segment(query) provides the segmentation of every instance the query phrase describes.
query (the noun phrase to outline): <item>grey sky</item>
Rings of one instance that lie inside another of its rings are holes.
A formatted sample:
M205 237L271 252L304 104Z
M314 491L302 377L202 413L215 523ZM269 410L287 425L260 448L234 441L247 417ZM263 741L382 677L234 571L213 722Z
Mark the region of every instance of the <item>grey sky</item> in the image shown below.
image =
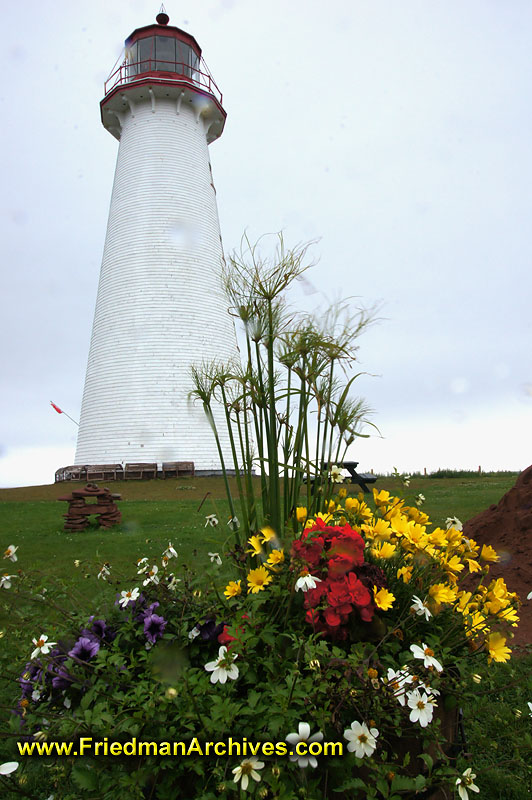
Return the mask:
M353 454L365 469L432 469L443 466L523 469L531 463L532 433L530 214L532 183L530 57L532 6L529 2L391 0L270 3L248 0L167 3L170 21L195 35L223 96L228 118L223 137L210 147L224 246L233 250L246 227L251 238L283 228L288 244L319 237L314 252L320 263L307 275L316 293L299 292L295 299L307 306L324 296L357 295L366 306L381 301L381 321L360 340L361 367L381 377L361 379L359 389L376 412L374 419L385 438L363 440ZM1 326L3 346L0 447L0 485L51 482L55 468L73 461L77 430L68 419L50 410L49 399L78 418L118 142L100 126L99 107L104 82L132 29L151 23L160 5L147 1L38 3L32 0L4 8L3 19L10 41L4 48L1 94L4 195L1 221L4 258Z

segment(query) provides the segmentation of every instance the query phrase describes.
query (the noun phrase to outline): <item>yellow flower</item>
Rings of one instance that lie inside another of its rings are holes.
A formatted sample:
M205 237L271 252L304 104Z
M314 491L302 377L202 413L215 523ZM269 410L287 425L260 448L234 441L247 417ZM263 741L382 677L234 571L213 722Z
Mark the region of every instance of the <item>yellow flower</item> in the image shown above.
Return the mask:
M508 596L508 591L505 582L503 578L499 578L491 582L489 590L492 595L500 601L507 600Z
M236 596L240 595L242 591L241 584L241 580L236 581L230 581L225 589L224 594L228 599Z
M364 526L365 529L369 529L373 538L384 540L388 540L392 534L390 523L386 520L378 518L373 526Z
M480 555L481 559L488 562L495 562L499 560L499 556L492 546L488 545L483 545Z
M413 520L418 523L422 525L426 525L429 521L429 515L419 509L415 507L408 507L408 515L409 519Z
M336 503L331 499L328 504L328 512L331 513L335 511L336 507Z
M373 491L374 501L377 506L381 506L390 504L393 499L388 491L384 490L379 491L374 488Z
M276 539L276 534L274 530L270 526L266 526L261 529L260 533L262 534L261 539L262 543L266 543Z
M360 520L371 520L372 516L372 511L366 503L358 498L348 497L345 501L345 509L354 515Z
M267 560L267 564L276 565L281 564L284 560L284 551L281 549L273 549Z
M296 510L296 518L298 523L304 523L307 518L307 508L305 507L297 507Z
M429 534L429 539L430 543L434 545L442 548L446 546L447 542L447 532L441 528L437 528Z
M386 589L382 588L378 590L375 585L373 588L374 597L374 601L378 608L382 610L389 610L392 606L395 599L396 599L394 595Z
M453 572L460 572L465 568L456 554L446 561L444 565L446 570Z
M247 541L252 547L245 552L251 553L255 556L259 556L262 552L262 548L259 536L258 535L254 535Z
M511 652L510 648L506 647L506 638L497 632L496 633L490 634L486 642L486 646L489 653L489 661L493 660L497 662L505 662L509 660L511 656Z
M470 574L480 570L481 568L479 563L475 560L470 558L465 559L468 565L469 570Z
M511 605L500 612L499 617L500 618L511 623L513 627L517 627L519 621L519 617L516 610Z
M341 488L338 493L339 498L341 499L345 499L347 495L347 489L345 488Z
M405 566L398 569L397 574L397 579L401 578L405 584L409 583L412 577L413 566Z
M248 593L257 593L265 588L272 580L272 576L264 566L262 566L250 571L247 576L248 589Z
M396 546L388 542L383 542L382 544L371 549L373 556L377 558L386 559L392 557L396 550Z
M446 603L451 603L455 601L457 597L457 593L454 588L447 584L439 583L430 587L429 594L437 604Z
M487 630L486 617L479 612L475 612L467 615L466 630L466 636L475 637L480 633Z
M331 514L323 513L318 511L317 518L324 520L322 521L327 524L333 520L333 518Z
M468 604L472 596L472 592L462 591L458 594L459 601L455 609L461 613L465 613Z
M409 522L406 528L403 532L403 535L406 540L417 549L422 550L426 548L428 544L428 536L425 527L413 522Z

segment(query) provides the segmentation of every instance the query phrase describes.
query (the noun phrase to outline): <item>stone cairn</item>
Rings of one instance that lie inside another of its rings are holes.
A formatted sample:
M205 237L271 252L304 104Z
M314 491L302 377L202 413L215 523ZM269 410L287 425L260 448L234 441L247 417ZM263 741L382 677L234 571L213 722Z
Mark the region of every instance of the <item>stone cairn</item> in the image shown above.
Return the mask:
M120 494L112 494L108 488L100 489L95 483L88 483L84 489L74 489L70 495L56 498L60 501L69 503L68 513L64 514L65 519L64 530L83 531L89 526L89 516L97 515L96 521L100 527L107 529L121 522L121 513L114 501L122 499ZM94 498L96 502L86 502Z

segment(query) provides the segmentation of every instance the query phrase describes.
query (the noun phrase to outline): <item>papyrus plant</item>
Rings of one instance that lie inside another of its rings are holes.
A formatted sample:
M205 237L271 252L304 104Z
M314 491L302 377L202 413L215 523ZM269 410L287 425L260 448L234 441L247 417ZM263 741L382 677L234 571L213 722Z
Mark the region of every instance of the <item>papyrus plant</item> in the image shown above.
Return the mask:
M362 432L369 410L363 400L353 398L350 393L360 372L353 374L358 338L372 320L372 314L363 309L352 311L347 302L336 303L321 315L297 312L288 304L287 293L291 286L312 264L307 260L310 243L287 249L279 233L273 258L262 257L260 250L261 240L254 245L244 236L240 252L231 254L223 270L223 282L229 303L229 310L241 329L243 344L242 364L204 363L193 368L193 398L201 400L217 442L231 514L235 518L235 500L231 493L227 473L234 472L241 511L243 532L247 536L267 524L279 534L293 521L295 530L295 509L304 504L310 517L327 506L332 490L330 466L343 461L347 449ZM212 408L216 402L223 405L233 464L226 464ZM256 496L253 479L257 469L260 476L260 498Z

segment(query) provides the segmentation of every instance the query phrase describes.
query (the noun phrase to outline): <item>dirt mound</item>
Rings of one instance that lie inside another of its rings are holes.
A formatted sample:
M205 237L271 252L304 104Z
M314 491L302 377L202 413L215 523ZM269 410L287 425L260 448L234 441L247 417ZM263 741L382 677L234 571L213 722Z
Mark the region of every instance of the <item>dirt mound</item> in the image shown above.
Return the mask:
M532 465L519 475L515 485L501 499L498 504L493 505L464 524L464 534L479 543L492 545L500 556L500 562L491 565L490 577L503 577L510 591L517 592L523 603L520 612L520 625L515 631L514 644L532 643L532 601L527 601L527 596L532 590Z

